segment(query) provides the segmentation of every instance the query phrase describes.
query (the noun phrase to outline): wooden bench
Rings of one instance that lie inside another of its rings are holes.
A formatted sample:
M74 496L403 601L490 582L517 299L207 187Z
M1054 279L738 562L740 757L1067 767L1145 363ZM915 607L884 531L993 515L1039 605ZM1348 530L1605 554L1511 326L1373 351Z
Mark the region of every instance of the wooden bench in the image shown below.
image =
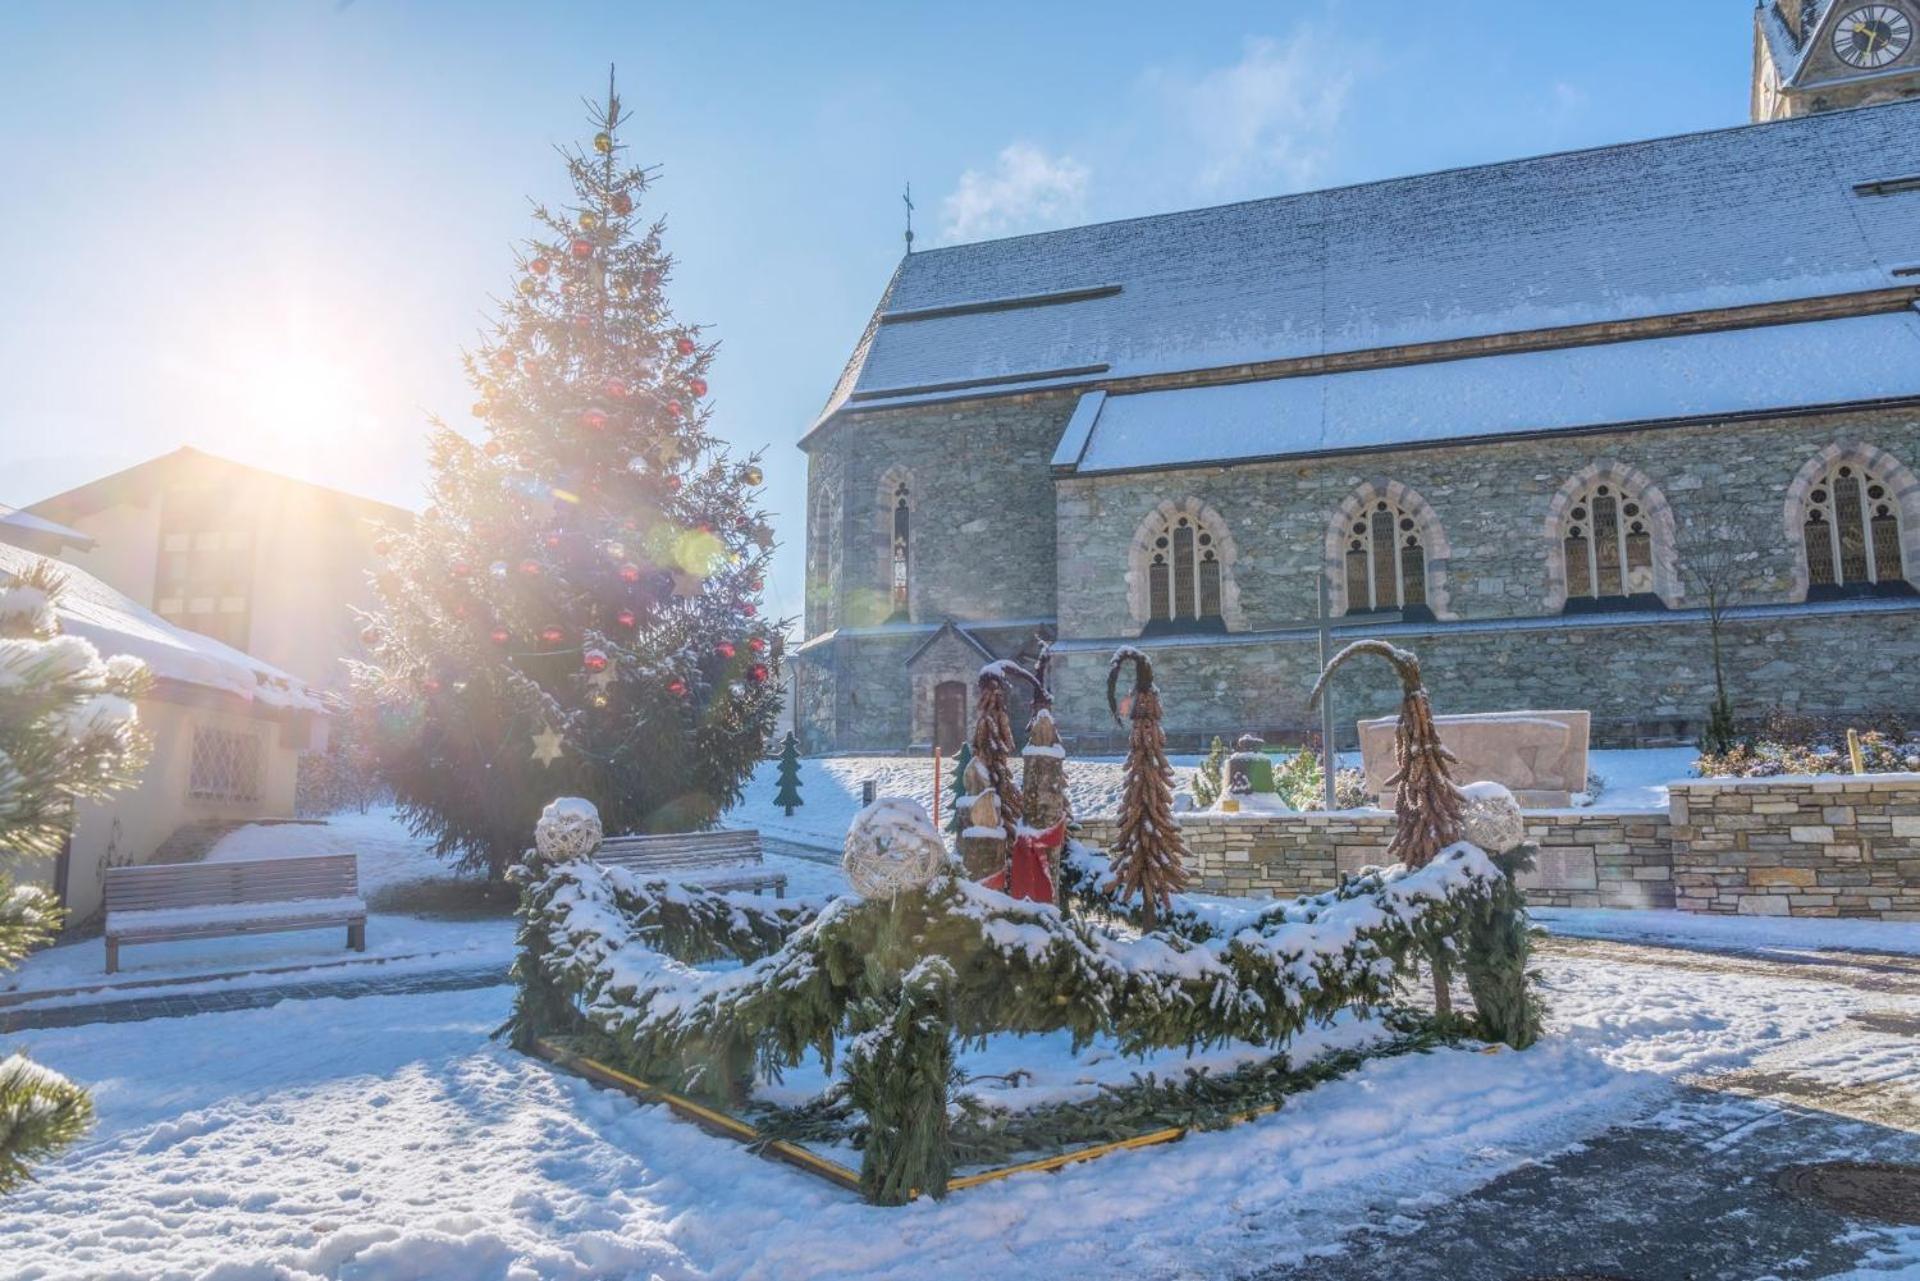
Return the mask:
M604 840L594 858L601 864L625 868L647 877L686 883L715 891L772 889L776 896L783 897L787 876L764 867L760 836L757 831L724 830L707 832L617 837Z
M359 898L356 855L344 854L261 860L108 868L104 886L106 973L118 972L120 945L346 926L348 948L365 951L366 904Z

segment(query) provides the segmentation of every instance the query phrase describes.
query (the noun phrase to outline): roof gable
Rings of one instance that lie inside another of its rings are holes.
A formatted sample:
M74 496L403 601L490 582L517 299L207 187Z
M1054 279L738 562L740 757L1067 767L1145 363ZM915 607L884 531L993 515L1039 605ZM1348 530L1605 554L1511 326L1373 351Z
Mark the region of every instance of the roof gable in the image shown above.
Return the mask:
M57 521L71 521L158 491L175 478L196 468L252 478L315 491L378 520L411 522L414 514L400 507L218 456L189 446L185 446L31 504L25 511Z

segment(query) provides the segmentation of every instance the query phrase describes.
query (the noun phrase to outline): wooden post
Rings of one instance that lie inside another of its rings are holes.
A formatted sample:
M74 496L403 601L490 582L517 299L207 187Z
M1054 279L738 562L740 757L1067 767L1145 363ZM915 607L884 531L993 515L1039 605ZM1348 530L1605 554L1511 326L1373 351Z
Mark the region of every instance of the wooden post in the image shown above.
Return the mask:
M1856 729L1849 728L1847 732L1847 741L1850 760L1851 770L1854 775L1864 775L1866 771L1859 733Z
M941 820L942 752L936 743L933 750L933 806L931 816L934 822L936 831L943 830L945 825Z
M1338 808L1336 778L1337 767L1334 736L1334 713L1330 686L1322 691L1321 716L1325 809L1329 814ZM1325 672L1330 656L1330 597L1325 570L1317 574L1318 592L1318 644L1319 670Z

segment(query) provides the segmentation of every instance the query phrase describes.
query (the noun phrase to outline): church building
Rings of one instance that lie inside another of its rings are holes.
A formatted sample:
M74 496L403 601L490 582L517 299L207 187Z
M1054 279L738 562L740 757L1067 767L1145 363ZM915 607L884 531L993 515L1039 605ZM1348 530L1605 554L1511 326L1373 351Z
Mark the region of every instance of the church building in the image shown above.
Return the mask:
M825 409L801 443L808 459L806 638L794 654L798 730L810 752L957 747L980 665L1052 645L1060 728L1083 752L1121 743L1104 703L1106 660L1123 643L1152 652L1176 750L1250 730L1295 740L1318 726L1305 701L1317 668L1323 600L1332 644L1377 635L1418 651L1441 712L1590 708L1598 745L1677 741L1695 733L1710 709L1718 660L1739 716L1920 709L1920 0L1771 0L1756 13L1752 126L912 253L899 264ZM1339 683L1342 738L1357 716L1391 708L1390 681Z

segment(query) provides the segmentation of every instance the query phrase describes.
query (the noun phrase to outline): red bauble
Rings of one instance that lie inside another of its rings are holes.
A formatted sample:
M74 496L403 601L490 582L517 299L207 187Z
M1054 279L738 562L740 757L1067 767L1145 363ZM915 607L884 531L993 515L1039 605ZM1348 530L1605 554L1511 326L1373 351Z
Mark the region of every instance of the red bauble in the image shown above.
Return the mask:
M688 688L685 682L679 679L674 679L668 683L667 688L669 693L677 697L685 697Z
M681 356L691 356L696 350L696 344L691 338L681 337L676 342L676 349Z
M609 377L603 385L604 394L610 399L623 400L629 395L629 388L627 383L619 377Z
M606 670L609 665L609 660L606 654L596 649L585 651L582 660L582 665L588 672L599 673Z
M750 670L749 674L754 683L764 683L769 677L770 673L768 667L764 664L755 664Z
M709 386L705 378L695 377L689 383L690 392L695 398L703 397L707 394Z
M541 572L541 567L537 561L529 559L522 562L518 568L523 575L530 577L538 576Z
M751 618L757 614L757 606L750 602L744 602L740 607L740 612L742 616Z
M464 579L471 576L471 567L466 561L454 561L450 567L450 574L457 579Z
M503 372L513 366L516 358L510 350L502 348L493 351L489 358L492 365Z
M735 657L737 650L732 642L722 641L715 646L715 652L720 658L729 660Z
M510 634L505 627L495 627L489 632L490 641L497 646L504 646L510 641Z
M535 275L544 276L548 273L551 264L546 257L540 256L530 260L528 267Z
M612 196L609 203L616 214L624 217L632 212L634 205L631 195L624 192L618 192Z
M756 656L766 654L768 647L767 641L761 637L752 637L749 642L750 649Z
M556 645L563 641L565 637L564 630L557 626L547 626L540 634L540 638L543 643L550 645Z
M585 239L576 238L571 242L570 249L572 256L578 259L585 259L593 254L593 246L591 242Z
M757 577L748 579L744 585L748 591L756 593L760 592L764 586L763 580Z
M426 693L430 694L437 694L441 688L441 683L437 678L429 677L423 681L423 687Z
M549 532L544 537L544 544L549 549L557 550L561 546L562 540L562 535L556 532Z
M487 403L483 401L476 401L470 407L472 415L477 418L485 418L489 411L489 407Z
M572 326L575 330L583 332L589 329L591 325L591 318L583 313L574 315L571 319Z
M596 407L585 410L579 416L579 421L582 426L595 431L604 430L608 422L608 416L606 412Z
M521 363L522 370L529 376L537 376L540 370L540 363L536 357L527 357Z
M375 540L372 544L372 550L375 555L384 558L392 552L392 541L383 537Z
M615 620L619 626L630 629L636 626L637 618L633 611L624 608L616 616Z
M677 419L684 415L684 407L678 399L668 401L666 408L669 415Z
M482 448L485 455L490 458L496 457L502 452L502 447L498 440L490 439L484 443Z
M618 574L622 581L630 584L637 583L640 577L640 571L638 565L631 563L626 563L620 567Z
M681 489L683 485L682 479L677 475L670 475L665 478L665 485L669 492L674 493L678 493Z
M361 629L360 638L363 643L369 646L377 644L380 638L380 633L377 628L371 626Z

